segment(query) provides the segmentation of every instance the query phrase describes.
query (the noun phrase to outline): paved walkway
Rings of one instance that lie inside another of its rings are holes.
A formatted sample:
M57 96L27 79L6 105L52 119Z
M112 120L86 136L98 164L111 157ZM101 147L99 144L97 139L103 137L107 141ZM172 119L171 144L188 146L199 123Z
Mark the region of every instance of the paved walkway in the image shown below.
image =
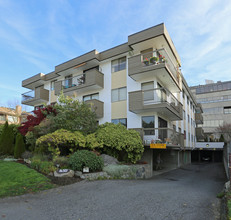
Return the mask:
M103 219L110 220L121 220L125 219L130 220L141 220L145 219L164 220L208 220L219 219L219 199L216 198L216 194L222 190L225 180L224 170L221 164L199 164L187 166L183 169L174 170L167 173L156 176L148 180L116 180L94 181L84 181L74 184L46 191L32 195L27 195L10 198L0 199L0 219L9 220L66 220L70 219L79 220L99 220Z

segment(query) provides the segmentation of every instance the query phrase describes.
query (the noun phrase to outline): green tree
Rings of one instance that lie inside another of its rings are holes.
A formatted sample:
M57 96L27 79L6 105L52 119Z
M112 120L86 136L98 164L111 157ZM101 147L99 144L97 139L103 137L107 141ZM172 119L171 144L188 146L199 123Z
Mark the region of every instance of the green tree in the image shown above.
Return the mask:
M14 157L16 158L20 158L23 152L25 152L25 144L23 138L23 137L19 132L16 137L16 141L14 151Z
M0 140L0 153L4 155L6 154L9 155L13 155L14 151L14 134L13 127L8 125L8 124L7 120L2 131L2 132Z
M53 126L52 130L63 129L69 130L72 131L80 131L84 134L89 134L94 132L97 128L96 113L90 110L92 109L85 102L81 102L70 97L66 96L65 97L63 93L61 93L59 99L58 98L59 103L55 107L57 111L57 115L55 116L49 116L48 114L48 117L51 121L51 125Z

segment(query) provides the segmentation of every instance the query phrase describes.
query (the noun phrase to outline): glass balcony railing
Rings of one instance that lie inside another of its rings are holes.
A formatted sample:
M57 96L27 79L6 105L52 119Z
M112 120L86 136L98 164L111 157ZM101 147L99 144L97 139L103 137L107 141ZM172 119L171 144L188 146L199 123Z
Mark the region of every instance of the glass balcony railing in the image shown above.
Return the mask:
M143 103L144 107L146 105L158 104L163 103L169 103L175 110L180 111L181 104L180 103L172 93L165 88L156 88L158 89L145 90L141 91L143 92Z
M141 60L143 67L157 65L163 64L164 63L168 68L177 80L179 84L179 78L180 72L179 68L175 66L167 52L164 48L162 49L161 49L146 53L142 54L141 55Z
M34 97L35 99L35 91L33 90L30 91L22 94L22 102L33 99Z
M143 139L145 144L148 145L152 143L163 143L168 145L183 146L183 134L180 133L175 131L175 130L168 128L143 128L143 135L144 133Z
M77 86L83 85L85 82L85 74L81 74L83 75L76 76L72 78L68 78L62 81L62 85L64 89L65 89Z

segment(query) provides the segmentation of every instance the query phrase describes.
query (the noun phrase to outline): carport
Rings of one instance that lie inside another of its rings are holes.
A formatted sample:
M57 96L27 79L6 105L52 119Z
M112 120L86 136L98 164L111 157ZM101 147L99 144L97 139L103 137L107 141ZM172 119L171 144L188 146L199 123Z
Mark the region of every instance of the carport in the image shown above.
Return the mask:
M191 153L191 161L194 162L222 162L223 160L223 150L224 142L198 142L197 141L196 146Z

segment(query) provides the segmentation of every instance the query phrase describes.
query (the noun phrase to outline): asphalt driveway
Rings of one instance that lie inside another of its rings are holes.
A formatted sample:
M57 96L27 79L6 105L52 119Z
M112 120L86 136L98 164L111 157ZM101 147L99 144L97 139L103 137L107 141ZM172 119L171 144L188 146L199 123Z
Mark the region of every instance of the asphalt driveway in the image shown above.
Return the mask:
M224 170L222 164L214 164L195 164L160 175L148 180L115 180L93 181L84 181L74 184L45 191L35 194L2 199L0 201L0 219L9 220L39 220L66 220L70 219L81 220L99 220L103 219L110 220L118 219L139 220L147 219L162 220L179 220L183 219L188 220L206 220L219 219L219 200L215 197L222 189L226 180Z

